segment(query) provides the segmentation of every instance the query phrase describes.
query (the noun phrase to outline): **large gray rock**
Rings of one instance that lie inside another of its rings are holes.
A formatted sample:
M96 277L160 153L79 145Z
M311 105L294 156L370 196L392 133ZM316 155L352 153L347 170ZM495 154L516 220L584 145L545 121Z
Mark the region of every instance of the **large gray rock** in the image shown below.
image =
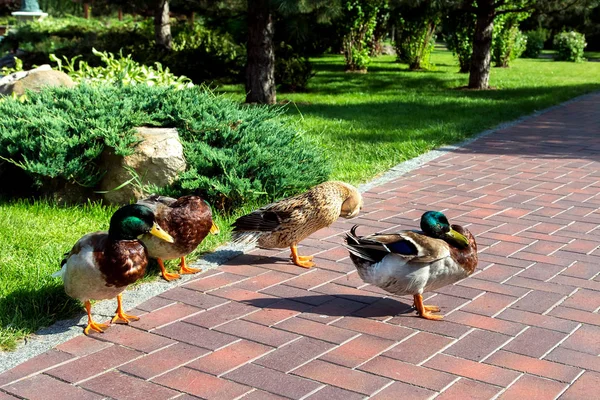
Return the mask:
M36 69L28 71L20 71L6 76L0 79L0 94L6 95L10 95L14 93L19 96L23 95L26 90L38 91L45 86L60 86L71 87L75 86L74 81L64 72L53 70L46 64Z
M152 185L160 187L172 184L181 172L185 170L186 164L181 143L176 128L158 128L142 127L137 129L137 134L142 141L137 145L133 154L125 157L116 155L110 151L105 152L102 157L102 167L107 170L100 184L104 199L110 203L117 204L126 204L133 200L141 199L148 194L143 186ZM117 190L113 190L128 181L130 182ZM135 171L133 175L131 169ZM135 179L136 175L139 179Z

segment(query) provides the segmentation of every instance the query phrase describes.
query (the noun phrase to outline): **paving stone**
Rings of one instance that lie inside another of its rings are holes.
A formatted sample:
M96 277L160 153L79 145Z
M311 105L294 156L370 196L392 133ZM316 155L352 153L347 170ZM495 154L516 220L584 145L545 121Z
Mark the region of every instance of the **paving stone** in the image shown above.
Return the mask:
M544 359L588 370L600 372L600 357L564 348L559 346L544 357Z
M262 357L253 363L283 372L287 373L300 366L316 358L322 354L334 348L334 344L318 340L312 338L302 337Z
M525 356L500 350L500 351L493 354L485 361L485 363L522 372L544 377L562 382L570 383L574 379L581 373L580 369L548 361Z
M110 328L105 331L102 335L102 339L113 343L128 347L147 353L163 348L176 342L153 333L145 332L123 324L112 324Z
M457 378L453 375L435 370L403 362L386 357L379 356L371 360L360 366L359 369L377 375L389 378L395 380L437 391L441 390L453 382Z
M315 360L293 371L293 374L321 382L344 389L368 395L372 394L390 383L389 379L377 376L318 360Z
M74 355L64 351L53 349L32 358L5 372L0 375L0 386L3 386L14 381L48 369L73 359ZM92 349L97 351L101 348L110 346L112 344L107 344L107 346L98 345L94 339L89 339L93 342L90 343ZM84 353L80 348L82 342L77 342L70 348L75 349L75 352ZM68 349L69 346L64 346Z
M99 374L128 362L143 355L141 352L117 345L115 345L102 350L49 370L46 373L67 382L75 383Z
M274 325L282 321L297 315L313 307L307 304L285 299L283 299L248 315L242 317L242 319L248 321L263 325L270 326Z
M365 396L357 393L345 390L331 386L324 386L324 387L306 398L308 400L360 400L365 399Z
M166 299L180 302L202 309L208 309L224 303L226 302L226 300L212 295L207 294L184 288L186 287L176 287L160 294L159 296Z
M505 387L516 379L520 374L517 372L495 366L442 354L438 354L423 364L426 367L476 380L494 385Z
M495 351L508 341L511 337L506 335L477 329L471 332L444 350L444 354L448 354L457 357L463 358L474 361L479 361Z
M395 341L399 341L414 333L414 331L410 329L402 327L368 319L355 317L345 317L334 322L332 325L341 328L367 334Z
M235 302L231 302L184 319L186 323L197 325L207 328L213 328L217 326L241 317L256 311L260 309L244 304Z
M373 396L369 398L373 400L395 400L404 398L417 400L424 399L431 399L436 392L411 385L401 382L395 382L392 384Z
M113 345L112 343L99 340L89 336L81 335L67 341L56 346L55 349L78 357L82 357L96 352ZM2 375L0 375L0 382L2 382ZM53 351L47 352L52 353Z
M461 378L437 397L435 399L444 400L462 399L477 400L486 400L494 398L501 390L499 387L464 378Z
M321 386L320 384L297 376L282 373L278 371L252 364L247 364L225 375L226 378L246 385L261 389L265 391L294 399L299 399L314 391Z
M141 358L132 361L119 367L119 370L144 379L148 379L161 374L169 370L183 365L210 352L209 350L183 343L176 343L175 345L165 348Z
M461 309L447 316L445 320L485 330L504 334L514 336L525 328L525 325L519 323L511 322L496 318L493 318L481 315L464 312Z
M358 335L356 332L351 331L333 326L325 325L312 321L295 317L294 318L288 319L274 326L277 327L275 328L302 335L337 344L340 344Z
M562 294L535 290L526 295L510 306L511 308L523 311L527 311L535 313L542 314L565 298Z
M600 327L585 325L582 326L565 340L561 345L562 347L573 350L594 355L596 356L600 355Z
M500 399L507 400L512 399L516 400L527 399L552 399L557 397L567 386L567 384L530 375L523 375L498 398Z
M385 352L383 355L389 357L414 364L419 364L434 355L453 342L451 338L425 332L420 332L403 341L391 349Z
M252 390L250 387L188 368L182 367L160 376L151 381L167 387L205 399L234 399Z
M200 358L186 365L187 367L195 369L214 375L219 376L262 356L273 350L274 348L245 340L241 340L230 345L220 349L206 356Z
M131 400L156 400L169 399L179 394L178 392L153 383L114 371L111 371L87 381L83 382L80 386L91 391L116 399Z
M534 327L532 327L522 333L509 343L504 346L503 349L512 352L536 358L540 358L560 342L567 337L567 334L545 329Z
M236 320L216 327L215 330L226 333L230 335L243 338L264 344L273 347L278 347L297 339L299 336L295 334L287 332L281 330L242 320Z
M364 334L351 340L322 356L319 358L322 360L351 368L357 367L361 364L383 352L387 349L393 346L396 342Z
M575 383L568 388L560 398L562 400L592 399L598 395L598 389L600 386L600 373L587 371L583 375L578 378Z
M211 350L215 350L234 342L238 339L233 336L218 332L194 325L179 321L161 328L155 331L156 333L180 342L182 342L201 347Z
M99 395L69 384L46 375L41 374L3 387L3 390L23 398L33 400L46 400L67 399L90 400L103 399L103 396Z

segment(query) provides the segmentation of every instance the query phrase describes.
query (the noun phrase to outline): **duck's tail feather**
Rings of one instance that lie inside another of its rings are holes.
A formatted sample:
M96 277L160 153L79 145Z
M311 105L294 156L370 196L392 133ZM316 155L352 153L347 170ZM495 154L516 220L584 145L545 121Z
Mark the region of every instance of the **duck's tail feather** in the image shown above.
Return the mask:
M247 246L245 245L251 245L256 246L259 239L263 233L261 232L244 231L238 232L234 231L232 234L231 244L235 244Z
M234 232L246 232L250 231L261 232L268 232L272 231L280 226L282 222L290 217L291 213L287 212L258 210L238 218L232 225Z
M346 247L350 254L362 260L376 263L382 260L390 252L385 245L356 235L356 230L359 226L354 224L349 233L346 234L344 247Z

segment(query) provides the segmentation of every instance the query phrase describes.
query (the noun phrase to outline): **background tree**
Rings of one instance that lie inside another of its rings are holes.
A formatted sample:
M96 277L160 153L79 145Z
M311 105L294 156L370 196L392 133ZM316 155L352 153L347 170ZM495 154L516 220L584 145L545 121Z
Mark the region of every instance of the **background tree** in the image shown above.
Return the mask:
M386 3L382 0L342 0L342 15L339 20L338 24L339 28L339 33L342 38L342 46L345 59L345 67L347 72L366 72L370 59L369 55L370 51L369 43L372 41L374 32L377 24L377 18L380 8Z

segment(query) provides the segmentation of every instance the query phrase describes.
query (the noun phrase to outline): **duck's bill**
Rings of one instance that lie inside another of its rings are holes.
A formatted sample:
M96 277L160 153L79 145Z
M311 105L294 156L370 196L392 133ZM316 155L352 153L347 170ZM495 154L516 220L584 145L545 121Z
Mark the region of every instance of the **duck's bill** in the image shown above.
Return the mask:
M174 239L165 231L161 228L158 224L154 223L152 228L149 233L157 237L170 243L174 243Z
M459 247L468 247L469 245L469 241L467 237L453 229L450 229L450 230L447 234L454 242L458 244Z
M220 232L220 230L218 226L213 222L211 227L210 229L210 233L214 235L219 234Z

